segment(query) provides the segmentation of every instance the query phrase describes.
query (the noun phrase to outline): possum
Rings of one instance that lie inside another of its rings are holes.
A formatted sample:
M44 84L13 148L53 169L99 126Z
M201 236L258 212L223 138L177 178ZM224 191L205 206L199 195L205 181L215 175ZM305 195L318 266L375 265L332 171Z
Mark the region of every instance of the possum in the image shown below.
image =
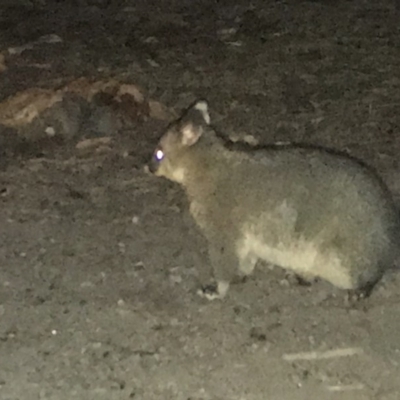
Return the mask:
M328 149L304 145L266 146L245 151L230 148L211 125L207 101L199 100L185 111L179 119L171 123L161 137L149 163L149 171L157 176L164 177L182 186L189 200L190 212L207 241L209 260L213 269L215 283L213 291L204 286L200 292L210 300L224 298L233 279L238 275L246 276L252 273L259 259L291 271L306 281L322 279L341 289L353 291L363 297L368 296L385 271L393 266L399 254L400 220L398 211L388 188L374 170L362 162L347 155Z

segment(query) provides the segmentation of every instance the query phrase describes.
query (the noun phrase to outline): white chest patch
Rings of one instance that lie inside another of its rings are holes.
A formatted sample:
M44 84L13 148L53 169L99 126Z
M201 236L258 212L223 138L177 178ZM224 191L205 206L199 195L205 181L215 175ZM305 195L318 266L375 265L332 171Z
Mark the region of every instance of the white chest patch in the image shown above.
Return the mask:
M172 170L170 175L170 179L178 183L182 184L184 180L185 176L185 172L184 168L176 168Z
M344 265L338 254L333 251L325 251L320 248L316 242L301 240L294 240L289 243L279 243L273 246L263 241L262 238L247 232L242 237L237 246L237 254L240 259L244 259L253 256L257 258L303 275L323 278L338 287L345 289L351 289L353 286L349 268Z

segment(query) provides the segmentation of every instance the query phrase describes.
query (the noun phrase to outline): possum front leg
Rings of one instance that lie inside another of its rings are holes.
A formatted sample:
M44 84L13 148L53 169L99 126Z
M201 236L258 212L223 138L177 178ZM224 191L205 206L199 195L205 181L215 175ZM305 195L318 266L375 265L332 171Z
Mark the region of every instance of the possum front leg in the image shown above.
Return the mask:
M213 269L215 284L202 287L198 292L199 295L208 299L208 300L223 299L226 295L229 289L230 284L233 278L235 277L239 260L233 247L219 242L209 244L209 258Z

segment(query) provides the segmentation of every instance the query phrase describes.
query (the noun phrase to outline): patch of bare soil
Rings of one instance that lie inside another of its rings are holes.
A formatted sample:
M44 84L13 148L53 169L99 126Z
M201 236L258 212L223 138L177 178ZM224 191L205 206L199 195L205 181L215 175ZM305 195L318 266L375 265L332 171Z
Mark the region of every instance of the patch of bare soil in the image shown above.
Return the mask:
M254 136L259 142L288 141L316 143L347 151L379 169L396 196L400 197L398 154L400 150L400 62L398 12L392 2L320 1L178 1L34 1L3 3L0 14L0 400L134 399L153 400L396 400L400 398L400 316L399 274L389 272L370 298L351 308L344 300L342 293L321 282L308 288L294 284L281 269L260 265L251 279L233 286L226 300L210 303L196 295L196 288L210 276L204 241L188 215L186 202L179 187L148 175L143 169L164 126L180 109L201 96L210 100L212 117L219 130L232 137Z

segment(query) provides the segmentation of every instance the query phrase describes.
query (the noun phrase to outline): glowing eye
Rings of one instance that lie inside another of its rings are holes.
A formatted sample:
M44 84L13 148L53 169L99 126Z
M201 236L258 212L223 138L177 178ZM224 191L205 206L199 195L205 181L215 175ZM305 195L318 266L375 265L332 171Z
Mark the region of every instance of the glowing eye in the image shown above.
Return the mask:
M161 150L157 150L155 153L155 157L157 161L161 161L164 157L164 152Z

